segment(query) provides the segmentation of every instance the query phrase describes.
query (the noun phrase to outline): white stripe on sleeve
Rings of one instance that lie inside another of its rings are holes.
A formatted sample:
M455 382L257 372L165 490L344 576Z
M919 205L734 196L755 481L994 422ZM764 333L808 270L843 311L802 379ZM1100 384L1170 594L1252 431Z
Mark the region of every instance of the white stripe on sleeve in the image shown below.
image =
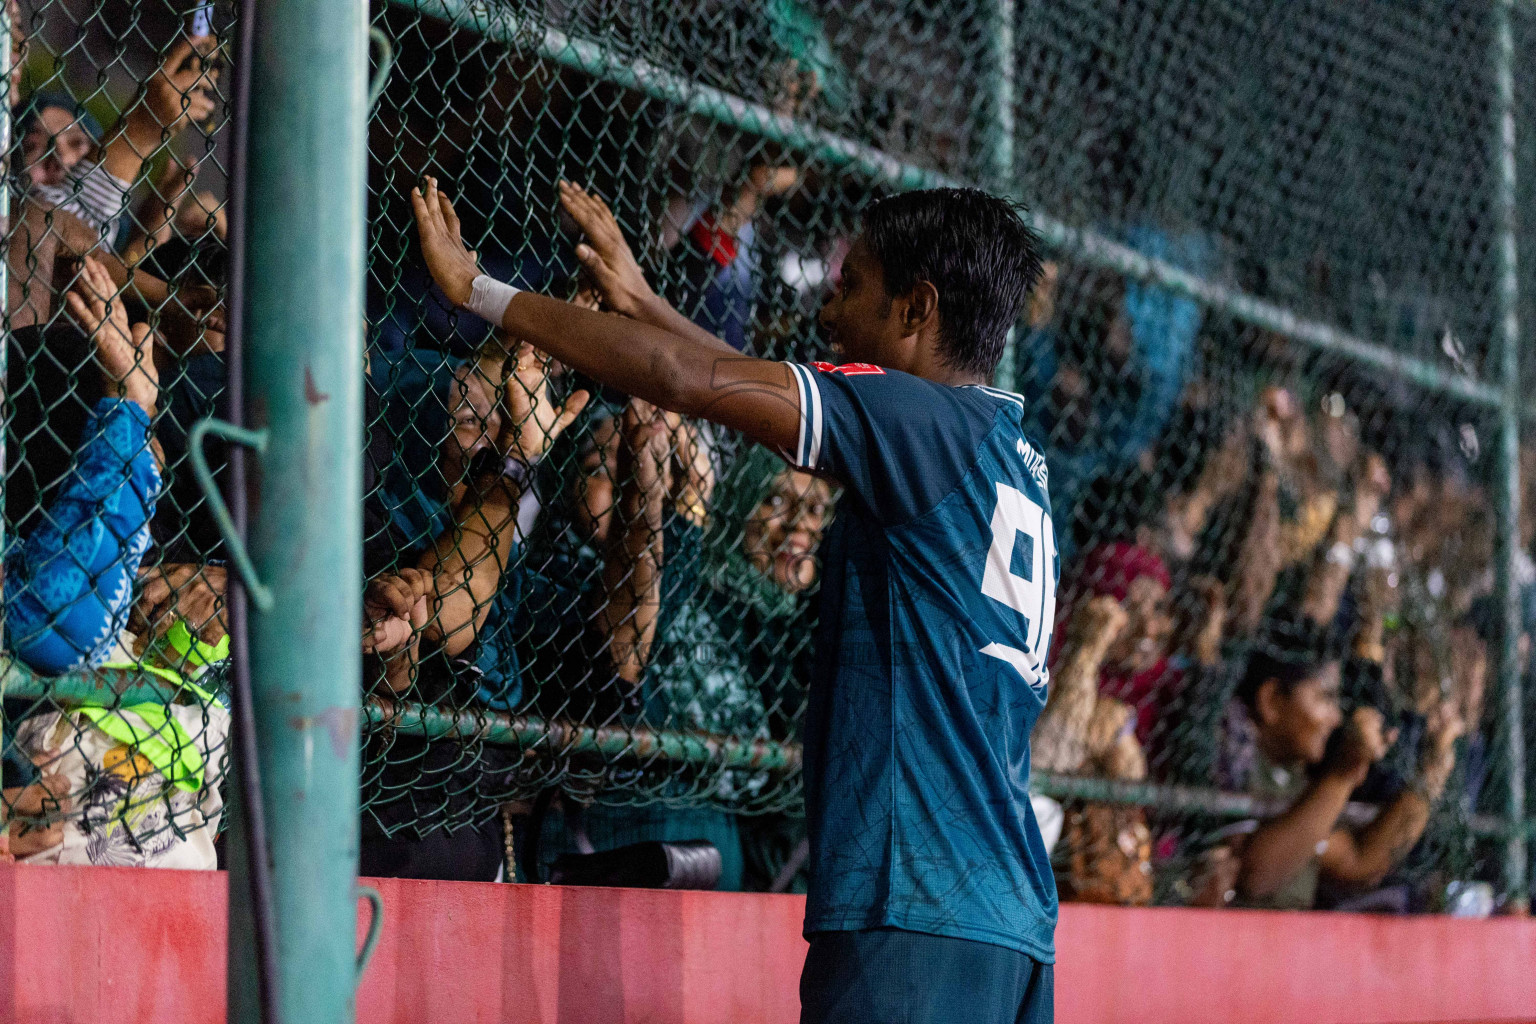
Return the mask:
M823 412L819 389L814 376L816 372L813 368L802 366L801 370L805 373L807 389L811 398L810 437L806 468L814 472L819 463L823 434Z
M805 468L808 443L810 412L810 401L809 392L815 386L806 379L806 367L793 363L787 363L796 383L799 402L799 412L800 424L797 443L792 461L797 468Z
M816 378L816 369L806 365L790 363L791 369L795 376L800 400L800 432L796 455L796 466L814 472L819 462L823 427L822 404Z

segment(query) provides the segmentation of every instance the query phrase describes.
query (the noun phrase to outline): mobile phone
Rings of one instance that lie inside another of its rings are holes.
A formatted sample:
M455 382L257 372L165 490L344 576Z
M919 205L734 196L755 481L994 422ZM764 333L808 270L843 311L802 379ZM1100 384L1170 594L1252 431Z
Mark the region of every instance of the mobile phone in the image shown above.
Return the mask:
M187 29L189 36L195 38L213 35L212 19L213 9L213 3L204 3L194 8L187 17Z

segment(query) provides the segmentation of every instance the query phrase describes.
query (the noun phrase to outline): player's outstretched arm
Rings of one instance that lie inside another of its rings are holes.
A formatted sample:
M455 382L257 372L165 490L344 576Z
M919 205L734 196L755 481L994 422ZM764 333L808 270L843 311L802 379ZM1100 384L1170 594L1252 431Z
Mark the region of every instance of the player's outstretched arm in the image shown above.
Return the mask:
M595 312L542 295L519 291L499 316L501 328L596 380L668 410L706 419L737 430L777 450L794 450L800 436L799 396L793 373L786 363L750 358L620 316ZM465 246L453 205L431 179L410 194L424 256L433 278L449 300L462 308L469 308L476 278L483 276L474 254Z

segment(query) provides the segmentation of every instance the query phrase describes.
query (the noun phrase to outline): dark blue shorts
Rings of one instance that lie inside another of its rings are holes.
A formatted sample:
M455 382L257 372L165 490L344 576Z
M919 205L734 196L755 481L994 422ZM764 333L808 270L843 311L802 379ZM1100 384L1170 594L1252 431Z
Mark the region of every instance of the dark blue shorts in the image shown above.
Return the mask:
M1053 968L1017 951L985 942L889 929L813 933L801 980L802 1024L1052 1024L1054 1019Z

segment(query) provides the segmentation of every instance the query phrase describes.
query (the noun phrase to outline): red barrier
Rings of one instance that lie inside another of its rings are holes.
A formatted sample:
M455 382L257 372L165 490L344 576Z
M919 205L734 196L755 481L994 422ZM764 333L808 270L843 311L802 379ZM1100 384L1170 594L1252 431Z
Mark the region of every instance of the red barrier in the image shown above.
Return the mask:
M385 933L358 993L358 1020L364 1024L511 1022L515 1024L789 1024L797 1020L801 900L797 897L378 880L386 905ZM1058 931L1057 1020L1063 1024L1251 1023L1536 1021L1536 922L1130 909L1067 905ZM0 1023L29 1024L216 1024L224 1020L226 878L216 873L0 865Z

